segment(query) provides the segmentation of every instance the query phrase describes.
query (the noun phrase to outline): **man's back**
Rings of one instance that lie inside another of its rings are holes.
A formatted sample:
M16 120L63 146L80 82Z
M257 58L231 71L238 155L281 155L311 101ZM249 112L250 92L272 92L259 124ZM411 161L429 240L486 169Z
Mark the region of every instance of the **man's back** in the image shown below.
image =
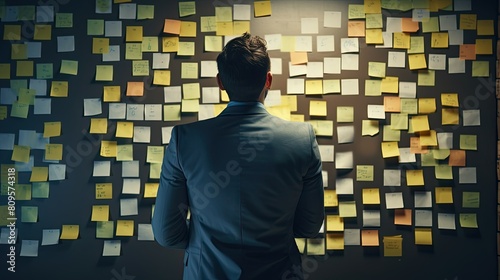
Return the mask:
M300 257L294 241L294 235L310 237L317 233L324 217L316 214L323 211L323 203L296 212L304 187L312 193L303 198L322 203L321 164L313 132L309 125L284 121L268 114L263 108L253 105L242 105L227 108L218 118L177 127L176 133L178 163L185 176L191 212L189 239L185 260L185 279L254 279L261 277L268 279L280 278L288 269L290 274L300 266ZM312 215L303 215L304 211L311 211ZM306 204L311 202L301 201Z

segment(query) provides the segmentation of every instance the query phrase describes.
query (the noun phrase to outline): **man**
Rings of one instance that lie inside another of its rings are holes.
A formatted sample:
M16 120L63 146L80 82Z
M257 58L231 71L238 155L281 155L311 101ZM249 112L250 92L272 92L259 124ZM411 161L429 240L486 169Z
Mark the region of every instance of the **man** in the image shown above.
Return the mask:
M264 40L247 34L229 41L217 58L218 70L217 80L220 88L227 91L230 101L226 109L218 116L211 119L174 127L165 155L152 223L155 238L161 246L185 249L184 264L184 279L302 279L301 258L293 237L316 237L324 219L324 209L321 159L313 130L310 124L285 121L269 114L262 104L271 85L270 61ZM189 207L191 215L189 226L186 222L186 211Z

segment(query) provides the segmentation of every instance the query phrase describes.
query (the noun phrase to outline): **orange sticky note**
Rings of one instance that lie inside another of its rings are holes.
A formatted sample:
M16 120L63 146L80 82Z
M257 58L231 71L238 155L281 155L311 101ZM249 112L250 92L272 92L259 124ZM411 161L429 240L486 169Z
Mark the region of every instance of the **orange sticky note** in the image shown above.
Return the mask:
M399 97L395 96L384 96L384 108L385 112L400 112L401 110L401 102Z
M402 18L402 31L405 32L417 32L419 29L419 22L413 21L412 18Z
M292 65L303 64L307 63L308 61L308 56L307 52L290 52L290 60L292 64Z
M166 19L165 19L163 31L164 33L175 34L179 35L181 30L181 22L180 20Z
M349 20L348 23L348 37L365 37L365 21L357 20Z
M394 224L399 225L406 225L411 226L412 224L412 210L410 209L395 209L394 214Z
M420 137L410 137L410 153L417 154L424 154L428 153L428 149L426 147L422 147L420 143Z
M127 89L126 96L143 96L144 92L144 82L127 82Z
M378 230L362 230L361 232L362 246L379 246L379 237Z
M461 46L460 44L459 58L463 60L476 60L476 48L475 44L462 44Z
M451 166L466 166L466 151L464 150L450 150L450 155L448 161L448 165Z

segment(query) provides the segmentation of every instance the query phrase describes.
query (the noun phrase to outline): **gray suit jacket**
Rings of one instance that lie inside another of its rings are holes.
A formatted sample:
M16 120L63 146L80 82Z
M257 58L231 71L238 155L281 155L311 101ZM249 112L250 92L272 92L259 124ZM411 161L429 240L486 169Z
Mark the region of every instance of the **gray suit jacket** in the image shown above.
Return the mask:
M184 279L302 279L301 259L293 237L313 237L317 235L324 218L324 205L320 155L312 126L306 123L288 122L271 115L263 108L254 104L228 107L216 118L174 127L169 145L166 150L152 224L155 237L158 243L165 247L185 248L184 267ZM191 214L190 223L186 224L186 211L189 207Z

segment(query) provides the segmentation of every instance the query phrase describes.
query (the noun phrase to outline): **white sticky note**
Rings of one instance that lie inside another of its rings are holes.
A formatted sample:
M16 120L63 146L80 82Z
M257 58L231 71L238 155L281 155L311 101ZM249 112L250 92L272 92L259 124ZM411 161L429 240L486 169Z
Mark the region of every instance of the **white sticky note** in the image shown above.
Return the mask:
M269 90L267 96L264 101L264 105L267 106L276 106L281 105L281 90Z
M305 92L305 79L300 79L294 78L296 79L287 79L287 94L304 94Z
M75 41L74 36L57 36L57 51L60 52L71 52L75 51Z
M47 94L47 80L37 79L30 79L29 84L29 89L34 90L35 90L35 96L46 96Z
M168 126L170 127L162 127L162 144L169 144L169 143L171 136L173 128L173 126ZM200 108L201 110L201 107Z
M128 178L132 177L135 178L139 177L139 161L135 160L133 161L123 161L122 164L122 177L126 177Z
M134 3L128 3L124 4L120 4L119 7L119 19L136 19L137 9L137 5Z
M282 73L282 58L270 58L271 66L271 70L270 72L274 75L281 75Z
M124 199L120 199L120 216L125 216L138 215L138 199L136 198L122 198Z
M335 51L335 46L334 35L321 35L317 36L317 42L316 46L317 48L317 52L331 52Z
M384 105L378 105L371 104L367 105L367 115L369 119L385 119L385 112Z
M145 117L144 115L144 120L147 121L162 121L163 117L162 115L163 109L162 104L145 104L144 111Z
M337 131L338 143L340 144L351 143L354 141L354 137L355 131L354 126L339 126L337 127Z
M324 73L327 74L340 74L341 72L341 58L339 57L325 57L324 60Z
M141 187L141 183L140 179L136 178L138 179L133 178L135 179L123 179L122 192L122 194L139 194L140 192Z
M337 11L324 11L324 18L323 23L324 27L333 28L341 28L341 25L342 13Z
M34 114L37 115L50 115L51 113L51 98L35 98L34 105Z
M318 144L321 157L321 160L324 162L334 162L334 146L332 145L319 145Z
M282 40L281 42L282 36L281 34L266 34L265 37L264 37L267 43L267 48L269 51L272 50L280 50L282 45Z
M152 69L169 69L170 57L170 53L153 53L153 62Z
M65 179L66 169L66 164L49 164L48 169L49 167L49 181L58 181L63 180Z
M153 233L152 226L151 224L138 224L138 241L155 241Z
M351 151L348 151L344 152L337 152L336 154L335 163L336 169L352 169L354 165L354 159L353 152Z
M164 102L167 103L181 103L182 97L182 90L181 86L171 86L167 87L164 87Z
M233 20L240 21L238 20L245 21L250 21L251 17L251 5L243 4L234 4L233 7Z
M480 110L476 109L472 110L463 110L463 126L480 126Z
M102 105L101 98L86 98L88 99L84 99L84 116L93 116L100 115L102 112Z
M363 210L363 227L380 227L380 211L378 210Z
M432 227L432 211L430 210L420 210L418 209L414 211L415 217L415 226L418 227Z
M50 245L55 245L59 243L60 231L60 229L44 229L42 232L42 239L41 246Z
M102 61L105 62L116 61L120 61L120 46L118 45L110 45L109 48L109 52L107 53L102 54Z
M0 133L0 150L13 150L15 142L15 134L11 133Z
M217 73L218 75L218 70L216 61L201 61L201 77L216 77Z
M47 23L54 22L54 6L52 5L38 5L40 6L36 6L36 22L39 23Z
M359 39L357 38L341 38L341 53L355 53L359 52Z
M111 119L125 119L126 115L126 104L124 103L109 103L109 114L108 118Z
M386 31L387 33L391 33L391 37L392 37L392 33L397 33L402 32L402 18L388 17L387 16L386 23Z
M14 235L12 239L10 237L11 231L10 229L6 227L2 227L0 230L0 244L11 244L13 245L17 243L18 232L18 228L15 228L15 230L13 232ZM10 241L11 243L8 242Z
M454 74L465 73L465 60L463 60L459 58L448 58L448 73L450 74Z
M102 256L120 256L121 246L121 240L104 240L104 242Z
M385 194L386 204L386 209L399 209L404 208L403 197L402 192L390 192L392 193L387 193Z
M462 45L464 41L464 31L460 29L456 29L458 30L450 30L448 31L449 41L449 45Z
M122 37L122 21L105 21L104 27L105 29L105 37Z
M307 72L306 77L309 78L323 78L323 62L308 62L307 65Z
M342 54L341 57L341 65L342 63L341 69L343 70L347 70L358 71L359 69L359 55L357 54Z
M385 42L381 45L379 44L374 47L377 48L392 48L393 44L393 33L385 31L383 33L382 31L383 42Z
M38 257L39 240L22 240L21 243L21 247L20 254L18 255L25 257Z
M108 177L110 176L111 162L109 161L94 161L93 172L93 177Z
M435 70L446 70L446 55L444 54L429 54L428 57L428 69Z
M389 51L388 54L388 60L387 67L400 68L405 68L406 66L406 54L405 52L395 51Z
M150 143L151 133L151 127L143 126L134 126L134 131L133 142L136 143Z
M336 181L336 185L335 190L336 188L336 192L339 196L339 194L344 195L342 194L351 195L354 193L353 178L337 178Z
M401 170L397 169L396 170L388 169L384 169L384 181L383 185L386 186L401 186Z
M438 229L445 229L452 230L456 230L455 215L454 213L438 213Z
M411 163L416 162L416 158L415 154L410 152L410 148L399 148L400 155L399 156L399 163Z
M313 48L312 47L312 36L295 36L295 51L300 52L312 52Z
M344 95L359 95L359 80L357 79L341 79L341 94Z
M476 167L463 167L459 168L459 183L462 184L475 184L477 183L476 174Z
M217 87L202 87L202 103L216 103L214 104L220 103L220 89Z
M42 47L41 42L25 42L25 43L27 46L27 57L30 58L41 58L41 49Z
M417 208L431 208L432 206L432 193L429 191L415 191L414 194L414 207Z
M144 120L144 104L127 104L127 110L126 119L129 120L135 120L140 121Z
M457 20L456 15L452 14L454 15L439 15L439 23L440 31L446 31L453 30L457 30Z
M307 65L303 64L296 65L292 65L290 61L289 64L289 76L292 77L304 75L308 74L307 73Z
M344 229L344 245L347 246L359 246L361 238L360 237L360 229Z

